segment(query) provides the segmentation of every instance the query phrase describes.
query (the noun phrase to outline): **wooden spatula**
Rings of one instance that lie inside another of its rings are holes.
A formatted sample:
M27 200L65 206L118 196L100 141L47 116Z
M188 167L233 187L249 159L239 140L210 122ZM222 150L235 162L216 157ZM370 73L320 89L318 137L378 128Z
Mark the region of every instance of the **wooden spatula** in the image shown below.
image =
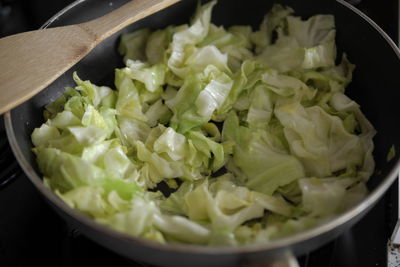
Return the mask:
M112 12L104 16L86 23L68 26L32 31L10 36L0 39L0 114L1 114L27 100L42 90L86 55L99 43L114 33L130 24L169 6L180 0L133 0Z

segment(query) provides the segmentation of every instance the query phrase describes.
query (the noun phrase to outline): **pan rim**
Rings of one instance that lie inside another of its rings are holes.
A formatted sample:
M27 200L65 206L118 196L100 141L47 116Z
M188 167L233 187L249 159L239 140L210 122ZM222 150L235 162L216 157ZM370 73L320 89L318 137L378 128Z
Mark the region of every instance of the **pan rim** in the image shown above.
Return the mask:
M4 115L5 128L10 145L17 160L26 175L36 188L40 192L53 204L63 211L62 212L88 227L105 234L110 237L123 240L129 242L143 245L150 248L161 250L165 250L173 252L216 255L217 254L242 254L272 251L292 246L310 240L327 233L342 225L366 211L379 200L396 179L399 174L400 166L400 159L398 159L389 173L377 188L370 192L366 198L360 203L343 213L315 227L298 233L262 244L250 244L233 247L205 246L181 244L163 244L129 235L118 231L96 222L86 215L76 210L71 208L43 184L42 180L32 167L25 159L19 147L14 130L11 117L11 111L7 111ZM359 10L343 0L335 0L340 4L348 8L367 22L385 39L400 60L400 50L389 36L371 19ZM41 28L47 28L62 15L77 7L82 3L87 2L87 0L77 0L60 11L47 21Z

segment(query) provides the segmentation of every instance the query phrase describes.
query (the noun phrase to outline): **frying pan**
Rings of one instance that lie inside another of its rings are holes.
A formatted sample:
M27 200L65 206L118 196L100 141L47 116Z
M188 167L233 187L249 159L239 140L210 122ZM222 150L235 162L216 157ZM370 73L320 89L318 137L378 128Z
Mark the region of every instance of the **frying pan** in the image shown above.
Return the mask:
M353 81L347 89L347 94L361 105L362 110L378 131L374 139L375 145L374 157L376 161L376 171L368 182L369 194L365 200L345 213L315 228L264 244L257 244L235 247L210 247L191 245L169 244L165 245L129 236L94 222L87 216L70 208L52 192L43 185L31 148L30 136L34 128L43 124L42 110L44 105L56 99L63 91L66 86L73 86L72 72L77 71L82 78L88 79L97 84L112 86L114 69L123 66L122 60L115 50L120 32L114 35L99 45L86 57L39 94L6 114L5 121L8 138L16 158L31 181L47 201L67 222L94 241L128 258L159 266L246 266L250 264L270 264L276 260L287 259L289 254L299 255L323 245L336 237L356 223L380 198L396 178L400 164L399 152L390 162L385 159L391 145L400 152L400 132L399 117L400 81L399 77L400 63L400 52L387 35L372 21L360 12L342 0L327 0L323 1L311 0L276 0L294 8L296 14L305 18L315 14L334 14L336 19L338 55L345 51L351 62L357 65ZM249 24L257 28L263 16L272 6L273 0L220 0L214 11L213 22L218 25ZM47 22L43 27L52 27L83 22L105 14L127 2L127 0L79 0L64 9ZM172 24L186 23L195 9L197 0L184 0L178 4L131 25L121 32L131 31L142 27L159 28Z

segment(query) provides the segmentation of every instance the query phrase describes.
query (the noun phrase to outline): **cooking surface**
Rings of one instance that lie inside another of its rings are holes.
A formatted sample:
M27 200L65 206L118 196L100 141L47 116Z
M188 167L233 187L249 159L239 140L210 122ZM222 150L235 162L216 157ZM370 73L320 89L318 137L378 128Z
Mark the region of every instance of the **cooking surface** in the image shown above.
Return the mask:
M48 206L20 170L12 154L7 142L1 117L0 125L0 266L110 266L149 266L141 263L129 261L89 240L73 229L69 228ZM394 184L379 203L357 224L334 241L319 249L299 258L300 265L309 267L316 266L387 266L387 255L386 246L397 220L397 184ZM64 6L73 1L44 1L0 0L0 36L5 36L10 34L37 28ZM377 22L393 39L397 41L398 31L398 0L385 1L384 5L375 0L351 1L357 3L357 7Z

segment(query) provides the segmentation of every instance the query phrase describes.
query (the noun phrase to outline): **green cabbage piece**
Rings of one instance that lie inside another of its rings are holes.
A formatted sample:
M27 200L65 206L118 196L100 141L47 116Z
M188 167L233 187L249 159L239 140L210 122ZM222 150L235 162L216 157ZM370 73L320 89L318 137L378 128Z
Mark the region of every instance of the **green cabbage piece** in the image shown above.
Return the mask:
M389 150L388 154L387 155L387 160L388 162L392 160L396 155L396 151L394 145L392 145Z
M73 74L76 86L66 88L64 93L44 107L44 123L35 128L31 136L38 167L44 177L44 183L72 208L76 209L98 222L121 232L162 243L185 243L201 245L228 246L267 242L314 227L341 214L361 201L367 194L366 183L374 171L373 138L376 132L355 101L344 94L351 80L355 67L344 53L337 65L334 17L330 15L316 15L304 20L293 15L295 10L276 3L255 31L249 25L218 26L212 23L212 9L218 2L211 1L204 5L199 4L194 15L188 24L167 27L163 29L141 29L122 35L118 48L126 66L115 70L114 87L98 86ZM388 156L393 157L393 148Z

